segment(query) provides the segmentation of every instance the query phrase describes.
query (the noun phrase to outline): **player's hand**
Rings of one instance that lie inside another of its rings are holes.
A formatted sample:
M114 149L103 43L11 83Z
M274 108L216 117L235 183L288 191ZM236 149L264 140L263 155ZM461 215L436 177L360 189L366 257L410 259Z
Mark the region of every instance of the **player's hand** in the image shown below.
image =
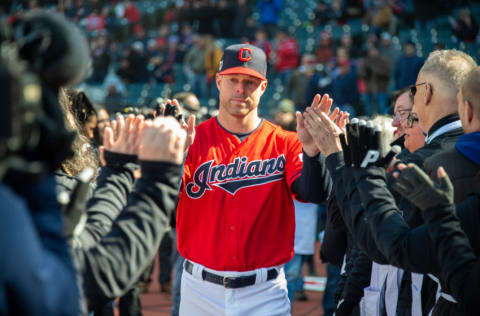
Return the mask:
M439 167L437 171L437 176L439 180L435 182L424 172L419 167L412 163L407 166L400 164L397 167L398 171L395 171L393 175L396 180L393 184L393 188L422 210L425 210L440 205L449 204L453 204L454 200L454 193L453 186L443 167Z
M186 132L187 137L186 138L184 151L188 150L189 146L193 144L195 136L195 117L192 113L188 119L187 123L185 122L182 109L180 105L176 99L167 99L161 107L161 116L172 116L177 119L181 126Z
M112 121L111 127L106 127L104 134L104 149L112 152L133 155L137 155L138 149L138 139L144 124L144 117L141 115L136 116L132 114L125 119L121 114L117 116L116 120Z
M316 112L310 107L308 107L303 115L304 119L305 125L318 149L322 152L322 154L326 157L333 153L342 151L341 142L340 144L339 136L342 132L342 131L325 112ZM339 113L338 107L333 113L333 118L336 119Z
M303 116L300 112L297 111L296 114L297 126L296 128L299 139L302 144L303 150L309 157L313 157L317 155L320 151L315 143L313 138L309 131L308 130L305 124Z
M188 150L189 146L193 144L195 137L195 115L192 114L188 119L188 122L182 121L182 127L186 132L186 138L184 151Z
M184 151L186 139L186 132L174 118L170 117L159 117L152 121L146 121L139 139L138 159L145 161L161 161L170 162L178 164L182 163L184 155Z
M297 129L297 134L301 143L302 143L303 150L309 157L313 157L317 155L320 151L316 145L311 134L309 132L305 125L304 119L301 113L297 111L296 114L297 126L296 131ZM326 108L330 109L331 105L328 104L328 95L324 95L323 99L319 94L316 94L310 106L310 107L314 107L319 108L326 110Z

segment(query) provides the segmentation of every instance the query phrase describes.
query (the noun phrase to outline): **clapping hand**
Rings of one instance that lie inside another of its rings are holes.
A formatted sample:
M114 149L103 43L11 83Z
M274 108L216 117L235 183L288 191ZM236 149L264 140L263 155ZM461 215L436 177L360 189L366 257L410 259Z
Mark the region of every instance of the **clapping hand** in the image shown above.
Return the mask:
M145 161L158 161L171 162L177 164L181 164L183 160L185 146L187 135L185 131L175 119L171 117L158 117L153 121L146 121L139 138L138 159Z
M110 127L105 127L104 138L104 149L116 153L132 155L137 155L138 147L138 139L144 124L144 117L141 115L136 116L132 114L125 118L119 114L116 119L111 122Z

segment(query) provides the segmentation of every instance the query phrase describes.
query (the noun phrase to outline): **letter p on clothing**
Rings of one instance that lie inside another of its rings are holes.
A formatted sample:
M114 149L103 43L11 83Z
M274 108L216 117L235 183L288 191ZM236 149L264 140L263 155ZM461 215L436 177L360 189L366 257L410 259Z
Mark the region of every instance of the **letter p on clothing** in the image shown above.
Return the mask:
M379 151L375 150L369 150L365 156L360 166L360 167L365 168L369 163L373 163L377 161L380 155Z

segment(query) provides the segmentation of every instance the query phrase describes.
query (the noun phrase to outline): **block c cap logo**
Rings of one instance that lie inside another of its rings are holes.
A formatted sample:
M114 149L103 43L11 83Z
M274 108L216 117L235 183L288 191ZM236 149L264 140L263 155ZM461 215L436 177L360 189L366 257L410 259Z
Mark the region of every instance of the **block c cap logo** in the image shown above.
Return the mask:
M247 47L242 47L244 48L240 48L238 56L238 58L240 61L247 62L251 60L252 58L252 49Z

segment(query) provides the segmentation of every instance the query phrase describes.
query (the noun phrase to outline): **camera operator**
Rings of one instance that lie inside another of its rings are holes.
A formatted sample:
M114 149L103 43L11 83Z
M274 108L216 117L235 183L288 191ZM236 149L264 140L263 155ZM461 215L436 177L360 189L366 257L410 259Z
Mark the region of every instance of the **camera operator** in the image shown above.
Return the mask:
M33 63L37 68L39 64L51 71L41 77L45 86L49 84L49 90L44 87L41 93L22 94L29 97L42 95L44 103L37 102L33 112L27 105L19 109L33 115L35 120L21 121L32 116L20 115L15 118L36 133L38 128L43 134L33 139L38 141L37 145L6 156L4 165L8 172L2 183L2 193L12 207L1 212L19 209L18 214L22 215L21 207L13 194L3 187L7 183L29 203L31 222L16 226L20 218L6 216L2 224L8 225L3 231L8 232L8 238L2 239L1 250L13 260L4 260L0 284L0 310L2 314L54 315L77 315L79 311L79 292L77 284L83 288L89 306L102 304L126 291L152 259L166 228L178 194L185 139L185 133L173 118L158 118L153 122L131 117L117 123L118 138L113 138L113 130L106 129L105 156L111 171L100 175L99 183L104 180L107 185L99 187L91 202L97 209L97 222L90 220L71 250L78 276L84 278L77 283L66 243L62 233L62 222L55 192L55 184L52 174L71 154L72 134L65 129L57 95L58 87L82 77L88 54L83 38L78 31L61 17L37 11L26 15L21 21L21 29L14 34L22 36L18 41L29 37L35 39L28 49L19 50L23 59L49 56L55 65L39 62ZM119 186L114 180L115 168L127 161L139 158L143 176L133 186L133 175L126 186ZM21 247L24 258L10 250L13 244ZM62 70L72 65L74 71L69 77ZM56 54L65 54L52 59L50 48ZM25 264L25 269L18 269L17 261ZM47 50L37 54L31 52L41 48ZM116 206L118 217L110 212ZM9 134L1 135L8 140L13 138ZM101 196L102 191L109 191L109 195ZM44 40L43 45L39 48L35 45ZM130 194L125 190L133 187ZM24 240L29 242L24 248ZM11 273L14 266L17 272Z
M71 153L72 136L65 128L56 94L60 85L76 83L86 72L88 49L82 46L83 37L75 28L60 17L36 11L19 18L15 25L15 32L9 33L5 24L1 22L0 47L0 86L3 102L0 126L0 165L2 205L0 227L2 234L0 249L3 258L0 264L0 315L77 315L79 310L79 290L77 286L75 273L67 244L63 236L61 211L58 207L53 173Z

